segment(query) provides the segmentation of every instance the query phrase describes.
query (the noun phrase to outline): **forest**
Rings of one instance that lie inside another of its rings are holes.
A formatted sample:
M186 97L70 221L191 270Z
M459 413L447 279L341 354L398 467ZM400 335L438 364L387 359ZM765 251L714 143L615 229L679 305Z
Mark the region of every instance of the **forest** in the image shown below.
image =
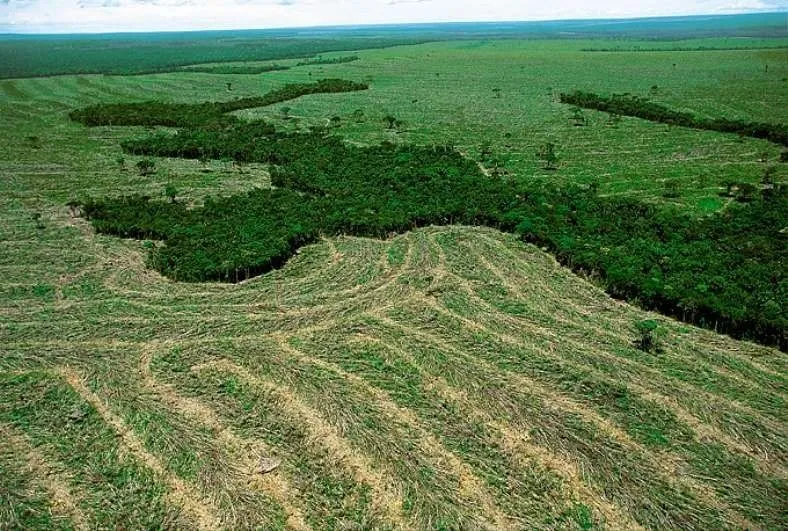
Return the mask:
M203 73L225 75L241 74L242 75L251 75L270 72L289 70L289 66L274 64L258 65L249 66L227 65L203 66L195 66L183 67L181 71L186 72Z
M523 239L548 248L564 264L603 284L609 293L690 322L785 349L787 316L782 302L788 295L788 283L784 276L788 215L788 198L782 186L762 187L719 213L698 220L672 208L620 197L600 197L594 187L574 186L558 189L504 176L486 177L475 163L450 146L380 145L368 147L352 146L323 130L306 133L281 132L266 122L233 122L218 124L205 119L171 120L183 106L174 106L162 117L147 109L147 124L194 123L175 134L159 134L122 143L123 150L137 155L207 158L270 163L273 187L224 198L207 198L203 207L188 209L184 204L145 197L83 198L78 204L99 232L163 242L150 248L149 265L176 280L237 282L281 266L298 248L324 235L348 234L381 238L421 226L455 224L484 225L520 235ZM258 101L279 101L286 95L306 93L304 87L289 86L262 97ZM212 119L219 109L234 109L241 103L205 104ZM332 80L317 86L358 89L363 85ZM104 106L76 116L109 116ZM194 106L194 116L203 116L202 106Z
M575 91L560 94L560 102L580 107L607 112L614 115L635 117L666 124L727 133L732 133L755 138L765 139L784 146L788 146L788 126L781 124L758 123L722 118L707 119L694 116L690 113L672 110L662 105L652 102L645 98L627 94L615 94L609 97L602 96L589 92Z
M318 57L297 62L297 66L324 65L337 64L341 64L353 62L359 60L359 56L355 55L349 56L344 56L328 58Z
M75 110L68 115L71 119L89 126L113 125L120 126L150 126L189 127L204 126L211 123L220 122L225 124L236 121L235 117L225 114L230 112L248 108L261 107L286 101L310 94L347 92L365 90L369 85L338 79L322 79L313 83L288 84L281 88L272 90L262 96L242 98L224 102L208 102L193 104L182 104L153 101L133 103L102 103Z

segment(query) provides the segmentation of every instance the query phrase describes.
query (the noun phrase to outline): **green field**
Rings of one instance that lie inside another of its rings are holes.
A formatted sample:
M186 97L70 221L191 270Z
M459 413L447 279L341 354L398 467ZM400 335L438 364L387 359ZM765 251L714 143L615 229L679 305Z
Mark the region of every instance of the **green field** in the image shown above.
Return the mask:
M325 58L358 55L354 62L297 66L298 59L271 59L292 69L253 74L171 72L145 75L68 75L0 80L0 440L0 528L397 529L782 529L787 521L788 478L786 353L690 326L612 299L594 284L568 271L541 249L495 229L463 226L426 227L382 239L330 235L302 249L282 268L237 284L174 282L145 266L150 243L101 235L65 205L74 198L146 194L163 200L166 185L178 187L178 201L197 207L209 196L227 196L271 185L268 165L158 158L154 175L138 176L135 157L121 152L121 141L151 134L145 127L85 127L68 119L68 112L94 103L161 101L191 103L253 97L290 84L336 77L370 84L368 91L313 95L275 105L236 111L242 119L265 119L285 131L325 125L339 115L335 134L356 145L380 144L450 145L477 162L487 144L496 164L512 179L556 188L597 183L601 197L629 197L701 217L732 207L733 199L721 196L728 181L758 185L767 166L778 184L788 179L781 146L762 140L678 127L627 117L611 127L604 112L584 111L586 126L574 126L572 108L557 101L560 92L631 93L697 116L788 124L788 39L765 39L757 45L776 49L582 52L611 46L609 40L502 40L489 38L320 54ZM659 322L660 353L635 349L636 324L646 319ZM557 146L558 170L545 170L535 152L548 141ZM651 42L662 47L728 47L718 39ZM390 113L403 123L389 130L382 119ZM676 181L679 194L665 197L666 183ZM615 41L621 46L646 46L650 41ZM272 458L279 467L263 474Z

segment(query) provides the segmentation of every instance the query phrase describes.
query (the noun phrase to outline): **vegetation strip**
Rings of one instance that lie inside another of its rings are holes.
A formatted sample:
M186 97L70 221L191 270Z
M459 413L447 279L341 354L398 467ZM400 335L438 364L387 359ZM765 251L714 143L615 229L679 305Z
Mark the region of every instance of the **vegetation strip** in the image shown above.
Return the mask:
M172 127L195 127L220 122L226 125L237 120L226 113L243 109L266 106L294 99L308 94L333 93L367 90L368 85L339 79L323 79L313 83L290 84L269 92L262 96L242 98L225 102L207 102L195 104L180 104L151 101L138 103L114 103L98 104L72 111L69 115L72 120L91 126L113 125L118 126L152 126L156 125Z
M520 235L524 240L548 247L563 264L600 280L610 294L692 323L788 349L788 311L778 303L788 297L788 283L780 265L787 257L783 229L788 223L788 195L782 186L767 188L734 206L700 220L675 210L622 197L601 197L592 189L577 187L558 190L508 178L486 177L476 165L448 146L351 146L324 132L285 133L262 121L221 127L193 127L172 135L158 135L122 143L129 153L192 158L228 158L241 162L266 162L274 164L270 174L276 189L260 189L228 198L206 200L202 208L190 209L178 202L160 203L140 196L82 200L82 210L98 231L127 237L163 239L166 245L151 249L150 264L166 275L185 281L218 280L236 282L282 266L299 248L327 234L350 234L380 238L429 224L485 225ZM356 90L357 84L335 81L328 86ZM273 94L299 94L301 88L283 88ZM206 121L199 107L192 107L198 122ZM144 115L157 124L163 119L155 114Z
M609 97L602 96L589 92L576 91L569 93L560 93L560 102L589 109L593 109L610 113L611 115L630 116L666 124L735 134L768 140L777 144L788 146L788 126L781 124L760 123L722 118L708 119L698 117L686 112L675 111L641 97L624 94L615 94Z

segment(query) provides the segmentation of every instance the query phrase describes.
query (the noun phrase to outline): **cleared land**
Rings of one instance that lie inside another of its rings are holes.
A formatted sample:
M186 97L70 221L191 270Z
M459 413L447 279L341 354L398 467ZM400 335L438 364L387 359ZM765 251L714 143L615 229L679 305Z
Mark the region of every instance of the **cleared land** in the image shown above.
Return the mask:
M186 202L269 184L266 167L256 164L241 172L215 161L204 171L197 161L160 159L158 173L145 177L118 168L119 142L134 135L134 128L85 128L68 120L68 111L95 102L162 100L184 102L229 99L225 82L233 82L232 97L255 96L289 82L311 82L310 74L368 81L372 90L349 94L309 96L277 106L238 112L295 126L280 109L287 105L302 127L342 115L341 135L355 142L453 143L475 158L485 141L513 175L564 183L600 181L600 191L662 201L665 179L679 179L681 194L669 200L699 215L725 206L719 195L725 179L757 183L762 174L761 152L778 159L779 148L764 141L663 126L627 117L614 129L590 111L587 127L573 127L570 109L554 100L560 90L645 93L658 84L656 101L699 114L786 123L785 52L769 55L769 73L762 72L763 50L704 52L578 52L589 43L454 42L360 52L358 61L249 75L179 73L129 77L77 76L0 81L0 173L0 437L0 527L54 528L143 527L336 529L356 525L366 528L783 528L788 494L785 354L645 313L616 301L557 265L549 255L491 229L431 226L384 241L339 236L305 248L282 269L237 285L174 283L144 267L145 243L100 236L64 205L80 192L100 196L137 192L161 196L166 184L176 184ZM650 355L633 348L635 322L656 318L665 330L663 353ZM533 154L547 140L559 145L561 169L547 173ZM389 112L407 124L399 133L386 130L380 119ZM350 119L357 108L365 110L365 122Z

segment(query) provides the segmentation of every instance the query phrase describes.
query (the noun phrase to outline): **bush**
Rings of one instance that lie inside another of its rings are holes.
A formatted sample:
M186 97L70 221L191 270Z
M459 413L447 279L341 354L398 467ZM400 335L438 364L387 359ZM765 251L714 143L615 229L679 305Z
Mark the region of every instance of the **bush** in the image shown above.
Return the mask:
M642 351L650 353L662 351L658 342L657 335L658 331L660 330L657 322L650 319L637 322L635 327L639 337L635 340L635 346Z

